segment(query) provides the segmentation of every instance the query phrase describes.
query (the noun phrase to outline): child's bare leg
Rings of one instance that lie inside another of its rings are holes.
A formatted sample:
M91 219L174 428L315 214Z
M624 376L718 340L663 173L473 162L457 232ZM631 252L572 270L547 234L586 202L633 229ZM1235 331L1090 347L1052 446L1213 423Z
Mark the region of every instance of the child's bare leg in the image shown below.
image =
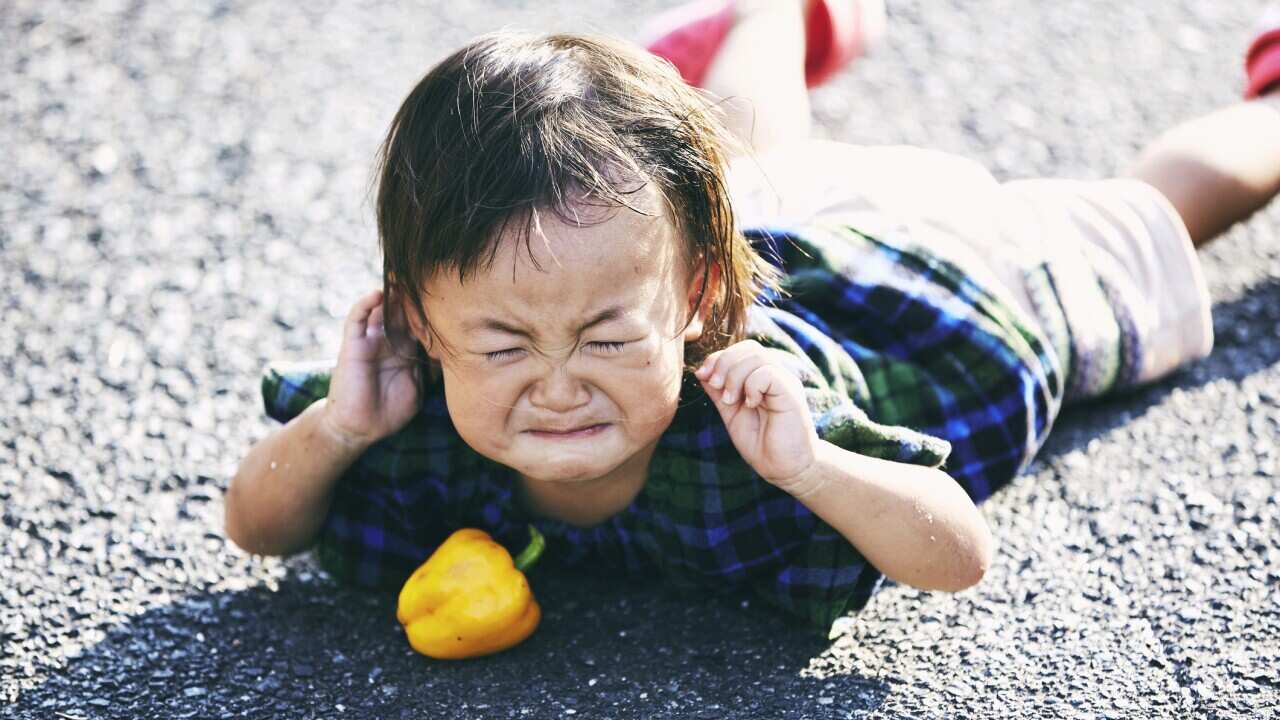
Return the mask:
M738 0L736 7L738 20L727 36L702 82L704 88L724 101L721 105L726 114L728 125L738 137L758 154L783 142L807 138L810 130L810 108L804 74L805 37L804 22L805 0Z
M1236 104L1172 128L1145 149L1130 174L1154 186L1170 200L1184 221L1195 246L1200 247L1268 203L1280 190L1280 92L1273 92L1256 99Z

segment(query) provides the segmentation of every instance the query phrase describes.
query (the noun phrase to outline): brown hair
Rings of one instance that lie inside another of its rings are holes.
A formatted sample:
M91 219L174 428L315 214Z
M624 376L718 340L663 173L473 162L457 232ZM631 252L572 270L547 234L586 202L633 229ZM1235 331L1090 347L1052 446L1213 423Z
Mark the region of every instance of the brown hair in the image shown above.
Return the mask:
M606 38L564 34L542 36L502 31L480 37L431 69L403 102L379 151L376 212L384 265L384 297L410 299L412 311L427 326L421 294L427 280L439 271L456 271L460 281L494 261L500 235L509 228L521 233L526 245L538 210L552 211L567 222L574 203L633 208L627 196L652 181L673 212L689 273L704 259L703 292L712 264L721 268L721 279L702 337L685 350L689 367L744 337L748 308L763 289L778 289L779 273L737 232L725 185L726 150L734 141L719 119L719 110L681 79L672 66L634 46Z

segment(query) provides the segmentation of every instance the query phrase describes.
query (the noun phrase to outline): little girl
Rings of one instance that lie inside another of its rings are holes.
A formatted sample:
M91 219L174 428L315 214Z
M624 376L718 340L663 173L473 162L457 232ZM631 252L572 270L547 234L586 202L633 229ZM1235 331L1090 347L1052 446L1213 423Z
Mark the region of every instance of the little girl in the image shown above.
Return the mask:
M956 591L978 582L992 559L992 536L975 506L1031 462L1064 403L1148 383L1211 351L1209 299L1195 249L1267 202L1280 188L1280 101L1268 94L1176 128L1151 146L1126 180L999 182L967 160L911 148L865 148L807 140L806 30L812 51L815 3L744 1L717 6L722 30L704 37L697 18L651 48L671 56L705 53L695 90L667 63L623 42L569 35L493 34L478 39L434 67L404 100L381 150L377 216L384 266L383 288L357 301L346 319L337 363L271 365L262 380L267 413L286 424L253 446L226 492L226 533L247 552L287 555L315 546L326 571L360 585L398 587L452 530L477 526L514 549L534 524L548 537L548 552L571 564L602 565L704 587L749 588L825 631L836 617L864 606L885 576L916 587ZM1251 96L1280 76L1279 51L1265 34L1251 54Z

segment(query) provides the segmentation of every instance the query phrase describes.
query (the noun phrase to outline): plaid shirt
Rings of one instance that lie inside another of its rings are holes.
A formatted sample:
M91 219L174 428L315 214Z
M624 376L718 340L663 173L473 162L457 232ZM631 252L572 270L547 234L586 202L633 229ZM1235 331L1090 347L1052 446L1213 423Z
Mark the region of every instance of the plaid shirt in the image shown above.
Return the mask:
M751 589L825 632L835 618L864 606L884 578L848 541L794 498L760 478L737 453L717 411L692 375L685 376L678 411L653 455L648 482L629 507L595 527L584 528L530 515L517 499L515 472L474 452L455 432L439 387L422 399L421 411L404 429L372 446L337 482L331 508L318 538L317 557L329 573L355 584L396 588L454 529L483 528L511 549L522 547L531 522L547 536L549 552L567 563L601 563L635 573L659 573L675 584ZM959 268L895 232L875 239L846 226L817 227L795 234L759 231L750 235L763 253L787 272L789 298L770 297L751 309L749 333L801 377L819 437L847 450L879 458L943 468L978 502L1019 473L1040 447L1060 404L1062 383L1056 357L1045 341ZM267 414L284 423L328 392L329 364L272 363L262 377Z

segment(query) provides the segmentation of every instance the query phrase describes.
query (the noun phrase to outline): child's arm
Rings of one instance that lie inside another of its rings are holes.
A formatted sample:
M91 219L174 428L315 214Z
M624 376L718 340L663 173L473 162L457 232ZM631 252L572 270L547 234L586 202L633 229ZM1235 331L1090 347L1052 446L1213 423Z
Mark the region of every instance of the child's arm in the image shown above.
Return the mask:
M417 370L407 340L408 332L402 306L393 300L384 304L381 291L374 291L355 303L345 321L341 349L329 383L328 394L253 446L230 483L225 499L225 532L233 542L250 553L286 556L309 547L323 523L337 479L374 443L404 427L418 411Z
M291 555L308 547L318 531L328 510L335 481L368 448L367 444L342 438L328 426L325 410L328 399L320 399L290 421L255 444L242 462L225 495L225 531L228 538L247 552L265 555Z
M806 474L791 481L794 496L851 542L876 568L895 581L928 590L959 591L978 583L991 563L994 544L986 522L964 490L948 475L939 469L879 459L851 452L819 439L816 457Z
M962 488L942 470L874 458L847 451L818 438L799 378L772 360L761 345L749 339L710 355L695 374L717 407L739 453L765 479L790 493L840 533L879 570L892 579L923 589L960 590L979 582L992 558L992 538L984 520Z

